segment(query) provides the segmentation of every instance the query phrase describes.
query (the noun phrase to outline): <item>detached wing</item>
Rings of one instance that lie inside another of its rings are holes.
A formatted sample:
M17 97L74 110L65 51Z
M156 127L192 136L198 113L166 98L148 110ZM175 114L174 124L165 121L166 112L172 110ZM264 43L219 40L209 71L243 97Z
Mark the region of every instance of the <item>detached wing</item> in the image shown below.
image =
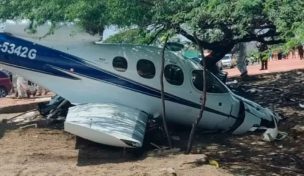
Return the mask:
M145 133L146 125L148 118L148 114L136 109L131 108L120 105L110 104L84 104L82 105L78 105L70 108L64 124L64 129L68 132L80 137L99 143L113 146L122 147L127 147L131 148L136 147L141 147L142 145Z

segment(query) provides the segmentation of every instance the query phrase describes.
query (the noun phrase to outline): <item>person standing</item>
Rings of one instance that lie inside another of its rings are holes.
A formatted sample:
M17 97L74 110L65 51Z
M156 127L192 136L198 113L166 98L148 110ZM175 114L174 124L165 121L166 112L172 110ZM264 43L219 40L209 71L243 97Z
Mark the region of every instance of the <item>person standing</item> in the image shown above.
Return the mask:
M299 56L301 60L302 60L304 56L303 45L300 45L297 47Z
M239 43L238 46L238 52L237 63L237 67L241 74L240 76L243 78L247 76L248 76L247 65L248 65L246 61L247 61L246 58L246 44L244 43Z
M259 58L261 62L261 70L267 70L268 68L268 56L267 52L268 48L266 44L262 43L258 43L257 46L259 53L260 51L259 56Z
M29 96L27 92L28 88L28 85L26 80L22 77L21 76L17 76L16 84L17 90L17 98L28 98Z
M266 52L262 52L260 55L261 63L261 70L267 70L268 68L268 56Z
M296 48L294 47L292 47L291 52L291 59L295 59L296 57L296 53L295 55Z

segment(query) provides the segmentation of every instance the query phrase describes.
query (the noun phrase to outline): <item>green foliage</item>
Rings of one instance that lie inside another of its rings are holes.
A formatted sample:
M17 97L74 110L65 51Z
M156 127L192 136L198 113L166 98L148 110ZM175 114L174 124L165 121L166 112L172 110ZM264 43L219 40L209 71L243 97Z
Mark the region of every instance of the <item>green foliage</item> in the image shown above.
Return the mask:
M102 34L104 30L105 26L110 24L108 20L109 16L107 9L106 1L104 0L93 0L87 1L79 0L75 0L65 8L65 14L66 20L73 21L75 21L87 31L88 33L93 34Z
M304 16L304 0L64 0L42 0L38 1L34 0L0 0L0 19L29 19L33 21L32 26L34 30L36 26L50 20L54 25L59 22L66 21L71 21L76 22L91 34L102 33L106 26L113 25L120 27L138 28L141 34L136 37L130 34L135 34L134 29L121 35L132 39L127 39L120 37L122 42L145 42L148 34L153 33L157 36L166 33L166 31L173 30L178 34L183 35L194 43L195 43L193 32L196 31L200 43L203 47L219 53L219 57L230 51L235 44L242 42L256 41L270 44L286 43L284 47L289 48L303 42L304 36L304 26L303 22ZM145 28L146 32L142 31Z
M268 0L265 4L265 11L267 11L269 15L269 19L276 25L278 32L280 32L282 37L286 39L287 43L283 46L280 47L284 49L284 50L288 50L304 42L304 22L303 24L304 15L303 10L304 12L304 1L300 0Z
M106 0L107 10L110 15L109 19L111 23L120 27L123 27L135 25L146 27L146 26L150 25L150 23L149 19L151 19L150 2L151 1L143 2L145 1L133 0Z

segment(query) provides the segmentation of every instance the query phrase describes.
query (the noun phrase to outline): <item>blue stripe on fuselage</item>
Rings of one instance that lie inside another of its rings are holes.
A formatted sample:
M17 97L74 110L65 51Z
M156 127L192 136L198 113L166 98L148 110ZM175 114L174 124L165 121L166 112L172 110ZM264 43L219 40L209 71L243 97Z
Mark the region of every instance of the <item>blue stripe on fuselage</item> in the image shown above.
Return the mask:
M161 97L160 90L150 87L107 71L88 63L83 60L79 58L57 50L53 49L31 42L9 35L4 33L0 33L0 45L4 42L14 43L16 45L21 46L25 46L37 50L37 55L36 59L31 60L31 59L19 57L17 55L4 53L0 52L0 63L38 72L66 78L71 79L79 79L72 76L72 74L68 74L62 71L70 71L71 68L73 68L73 74L76 74L92 79L105 82L111 84L127 89L140 93L159 98ZM167 93L165 93L165 100L171 101L177 103L199 109L202 105L181 98ZM229 116L229 115L213 109L206 107L205 106L205 110L214 113L224 116Z
M6 42L10 44L14 44L16 49L18 46L25 47L28 49L35 49L38 51L36 59L32 59L21 57L13 53L14 54L10 54L7 52L2 52L0 49L0 62L3 64L12 66L20 68L25 68L29 70L46 74L72 79L78 79L70 75L60 71L53 69L53 68L49 66L53 64L57 65L61 65L62 69L68 70L67 60L61 60L60 52L54 53L49 49L43 46L21 39L15 37L5 33L0 33L0 45L2 45ZM3 45L2 47L4 50ZM7 47L10 48L10 46Z

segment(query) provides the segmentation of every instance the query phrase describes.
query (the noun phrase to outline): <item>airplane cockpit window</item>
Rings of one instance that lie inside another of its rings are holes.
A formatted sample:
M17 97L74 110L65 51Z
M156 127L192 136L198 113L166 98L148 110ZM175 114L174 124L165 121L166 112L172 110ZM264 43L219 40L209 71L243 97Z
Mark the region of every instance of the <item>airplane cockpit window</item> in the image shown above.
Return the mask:
M119 71L120 72L125 72L127 69L128 65L127 61L124 57L118 56L114 58L112 64L115 70Z
M137 71L140 76L144 78L151 79L155 76L156 70L154 65L153 62L150 61L145 59L142 59L137 62Z
M170 64L171 65L166 65L166 66L164 70L164 75L168 83L169 82L170 84L177 85L182 85L184 80L184 75L182 69L178 66Z
M227 93L228 91L226 87L209 72L206 72L206 76L207 80L206 79L207 85L207 92L212 93ZM202 91L203 89L203 70L194 70L192 73L192 78L193 84L198 90Z

